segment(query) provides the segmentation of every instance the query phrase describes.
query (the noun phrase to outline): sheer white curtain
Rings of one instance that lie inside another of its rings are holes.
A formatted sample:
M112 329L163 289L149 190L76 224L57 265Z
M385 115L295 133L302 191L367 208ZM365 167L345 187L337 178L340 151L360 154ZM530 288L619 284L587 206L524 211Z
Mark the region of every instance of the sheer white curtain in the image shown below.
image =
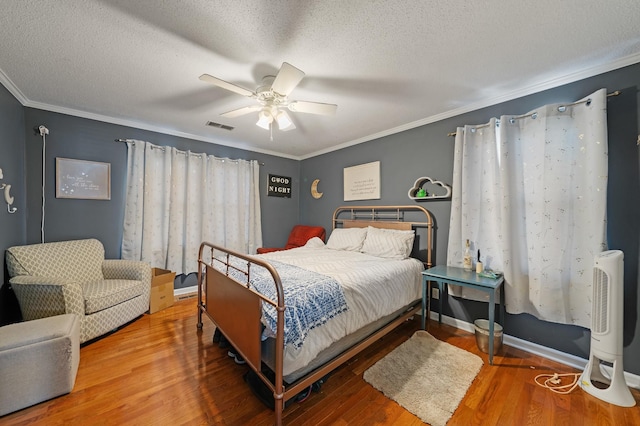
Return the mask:
M462 252L467 237L472 241L474 252L479 249L485 266L504 272L506 308L509 313L529 313L542 320L590 327L593 257L606 248L607 131L606 124L606 90L602 89L575 103L547 105L522 116L503 116L485 126L469 126L457 129L448 256L448 265L461 266ZM458 295L478 299L478 294L458 289Z
M206 241L245 253L254 253L262 244L262 238L259 196L259 166L256 161L234 160L219 158L210 155L185 152L169 147L160 147L144 141L128 141L127 187L122 249L123 259L142 260L152 265L185 274L197 271L197 256L201 242Z

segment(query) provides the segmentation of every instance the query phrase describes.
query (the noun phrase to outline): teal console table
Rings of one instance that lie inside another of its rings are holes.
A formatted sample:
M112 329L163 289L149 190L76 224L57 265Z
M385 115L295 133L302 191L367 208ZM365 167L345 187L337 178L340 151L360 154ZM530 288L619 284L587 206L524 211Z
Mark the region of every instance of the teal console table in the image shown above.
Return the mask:
M489 295L489 354L489 365L493 364L494 329L495 319L495 303L496 293L503 284L504 280L503 276L496 278L483 277L479 275L474 271L468 271L461 268L439 265L422 272L422 328L425 329L426 325L426 313L430 295L428 291L430 289L429 282L434 280L437 284L439 289L439 310L438 319L440 324L442 319L442 308L444 296L444 290L447 284L451 284L464 286L487 292ZM500 323L504 328L504 291L500 291Z

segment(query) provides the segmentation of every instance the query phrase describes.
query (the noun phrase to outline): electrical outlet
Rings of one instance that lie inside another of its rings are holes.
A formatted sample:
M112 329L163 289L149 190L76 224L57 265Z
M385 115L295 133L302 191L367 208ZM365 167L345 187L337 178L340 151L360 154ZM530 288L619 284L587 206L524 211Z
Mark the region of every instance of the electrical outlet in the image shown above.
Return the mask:
M431 289L432 291L431 298L434 299L439 299L439 289L437 288L433 288Z

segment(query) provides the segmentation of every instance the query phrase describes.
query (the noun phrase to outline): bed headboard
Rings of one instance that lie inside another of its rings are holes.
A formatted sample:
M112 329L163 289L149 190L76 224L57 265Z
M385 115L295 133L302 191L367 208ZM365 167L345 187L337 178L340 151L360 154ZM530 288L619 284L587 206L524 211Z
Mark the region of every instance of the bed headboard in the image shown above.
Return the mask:
M334 212L332 225L334 229L340 227L344 228L363 227L370 226L380 228L402 230L415 230L416 234L412 256L416 257L423 261L428 269L432 264L433 238L434 224L432 214L426 209L417 205L408 205L406 206L340 206ZM421 238L418 232L420 228L425 228L426 236L426 256L421 255L420 244Z
M405 230L409 230L413 229L412 222L392 222L356 220L352 220L342 220L342 228L362 228L370 226L378 228L390 229Z

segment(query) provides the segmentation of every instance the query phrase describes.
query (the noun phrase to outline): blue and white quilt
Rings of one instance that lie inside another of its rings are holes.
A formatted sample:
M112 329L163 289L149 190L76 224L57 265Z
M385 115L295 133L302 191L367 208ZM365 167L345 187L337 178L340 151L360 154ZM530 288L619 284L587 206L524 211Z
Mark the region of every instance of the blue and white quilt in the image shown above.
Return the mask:
M348 307L342 288L336 280L328 276L292 265L272 260L268 262L276 269L280 277L284 293L285 307L284 325L285 345L292 345L296 348L301 347L305 339L311 330L324 324L335 316L347 311ZM261 267L252 266L250 277L250 286L255 290L273 301L277 301L276 287L269 271ZM275 335L277 323L277 312L275 307L267 303L263 303L263 321L269 336ZM241 282L246 282L246 278L238 272L231 270L229 274Z
M310 330L324 324L335 316L348 310L348 308L342 288L336 280L331 277L288 264L271 260L269 261L276 269L281 279L284 293L285 307L285 318L284 323L285 345L290 344L297 348L301 347ZM269 272L262 268L253 268L250 281L251 285L254 289L272 300L277 300L277 296L272 278ZM277 315L276 308L269 304L263 304L263 313L267 328L276 331Z
M394 260L376 257L353 251L328 249L322 241L316 238L319 244L311 245L312 240L304 247L268 253L258 256L274 265L281 275L285 294L287 310L286 331L293 330L291 318L297 317L307 324L308 334L305 330L298 335L305 343L296 348L295 343L285 345L283 372L286 376L308 365L323 350L339 339L358 330L384 316L396 311L411 302L421 298L421 273L424 267L421 262L415 259ZM302 309L290 303L289 298L299 297L289 292L301 294L300 298L304 300L308 293L320 294L320 299L338 297L338 301L328 302L312 301L308 309ZM331 280L331 284L318 284L314 278L291 278L285 270L296 271L280 264L290 265L319 275L321 280ZM263 322L275 328L275 310L263 316ZM292 335L287 337L286 341L296 341L298 345L301 340ZM273 283L266 284L265 292L274 291ZM334 279L339 285L339 289L332 288ZM345 299L348 309L341 310ZM263 268L251 267L251 273ZM246 283L246 277L242 276L238 281ZM308 310L312 311L310 317L304 317ZM307 287L295 287L306 283ZM323 314L321 308L326 310Z

